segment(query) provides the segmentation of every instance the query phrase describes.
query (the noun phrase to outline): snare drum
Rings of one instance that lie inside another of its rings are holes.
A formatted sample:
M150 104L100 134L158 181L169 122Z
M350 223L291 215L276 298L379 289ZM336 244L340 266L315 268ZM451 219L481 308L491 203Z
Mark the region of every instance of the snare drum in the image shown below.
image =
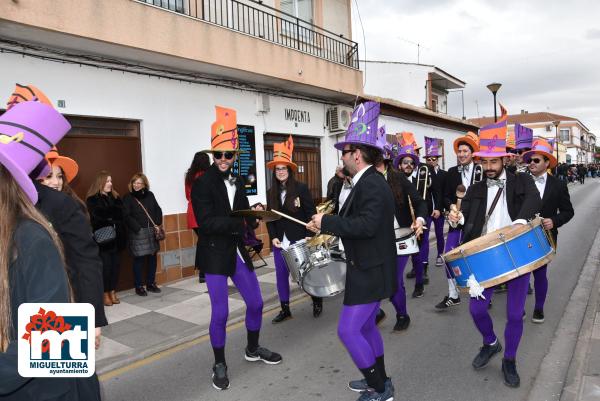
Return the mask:
M414 232L411 228L395 228L396 246L397 251L397 255L409 255L414 254L419 252L419 247L418 242L416 236Z
M443 255L445 261L454 274L459 287L468 288L467 281L472 274L481 287L487 288L495 286L532 271L548 263L553 259L554 253L550 238L550 233L542 228L541 223L542 219L538 217L524 225L513 225L500 229L462 245Z

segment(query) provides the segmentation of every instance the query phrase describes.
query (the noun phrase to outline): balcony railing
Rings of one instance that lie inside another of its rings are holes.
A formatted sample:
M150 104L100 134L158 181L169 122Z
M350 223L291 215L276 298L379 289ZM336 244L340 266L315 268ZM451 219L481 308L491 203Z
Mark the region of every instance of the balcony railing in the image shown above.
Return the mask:
M133 0L141 3L155 6L191 17L293 49L336 63L344 65L355 69L359 69L358 52L358 44L349 39L314 25L311 23L271 7L264 5L259 1L249 0L245 2L236 0Z

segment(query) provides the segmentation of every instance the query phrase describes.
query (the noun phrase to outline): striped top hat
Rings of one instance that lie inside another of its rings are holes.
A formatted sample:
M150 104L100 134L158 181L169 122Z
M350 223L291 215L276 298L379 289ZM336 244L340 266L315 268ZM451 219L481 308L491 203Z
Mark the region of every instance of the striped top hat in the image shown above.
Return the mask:
M239 147L236 112L234 109L227 108L219 106L215 106L216 112L216 119L211 126L211 149L203 150L203 152L240 152Z
M518 150L531 149L533 140L533 130L519 124L515 124L515 129L516 149Z
M378 102L368 101L358 105L354 110L352 114L351 121L344 139L334 145L336 149L343 150L346 145L365 145L376 149L383 150L380 141L378 141L378 119L380 112L380 105Z
M455 153L458 153L458 149L461 144L467 144L472 147L473 152L477 152L479 149L479 137L474 133L470 131L463 136L459 137L454 141L453 146Z
M297 171L297 165L292 162L292 156L294 147L293 140L291 134L286 142L278 143L274 144L273 160L267 163L267 168L274 169L276 165L280 165L282 164L288 166L295 172Z
M504 118L504 120L480 128L479 135L479 150L473 154L474 157L483 158L492 158L509 156L506 150L507 122Z
M422 147L418 145L413 133L406 131L402 131L404 132L397 133L397 139L400 146L401 147L405 147L412 144L415 151L419 151Z
M554 154L553 147L546 138L535 138L532 143L532 147L530 151L525 152L523 155L523 160L528 163L530 162L531 158L534 154L540 154L546 157L550 160L549 168L554 168L557 164L557 160Z
M514 132L509 132L511 133L508 133L506 141L506 149L515 149L516 145L515 134Z
M39 101L26 101L15 104L0 117L0 162L11 174L33 203L37 203L38 195L34 185L29 175L44 159L46 154L64 137L71 127L67 120L53 108Z
M7 102L7 111L15 105L22 102L27 101L36 100L49 106L53 107L52 103L48 97L40 90L36 87L32 85L22 85L17 83L14 91L9 98Z

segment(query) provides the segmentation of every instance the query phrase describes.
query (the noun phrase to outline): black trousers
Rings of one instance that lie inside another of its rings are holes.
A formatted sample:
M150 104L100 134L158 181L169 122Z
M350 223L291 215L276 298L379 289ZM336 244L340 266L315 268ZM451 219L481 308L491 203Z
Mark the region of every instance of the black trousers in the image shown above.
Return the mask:
M100 250L99 254L102 261L103 267L103 274L104 292L107 292L115 290L118 282L120 267L118 251L114 248L109 250Z

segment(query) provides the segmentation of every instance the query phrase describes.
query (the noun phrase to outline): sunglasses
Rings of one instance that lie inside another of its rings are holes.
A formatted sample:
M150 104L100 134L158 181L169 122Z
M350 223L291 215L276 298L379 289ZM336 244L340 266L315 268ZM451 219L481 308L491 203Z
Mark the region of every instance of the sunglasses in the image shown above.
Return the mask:
M212 153L215 160L218 160L221 159L224 155L225 159L229 160L233 159L234 155L234 153L232 152L220 152L216 151Z
M542 162L544 160L537 158L532 158L530 159L530 163L532 162L536 164L538 164Z
M354 152L357 149L348 149L346 150L342 150L342 156L346 155L345 154Z
M431 157L427 158L426 157L426 161L432 162L433 161L437 161L437 158Z

